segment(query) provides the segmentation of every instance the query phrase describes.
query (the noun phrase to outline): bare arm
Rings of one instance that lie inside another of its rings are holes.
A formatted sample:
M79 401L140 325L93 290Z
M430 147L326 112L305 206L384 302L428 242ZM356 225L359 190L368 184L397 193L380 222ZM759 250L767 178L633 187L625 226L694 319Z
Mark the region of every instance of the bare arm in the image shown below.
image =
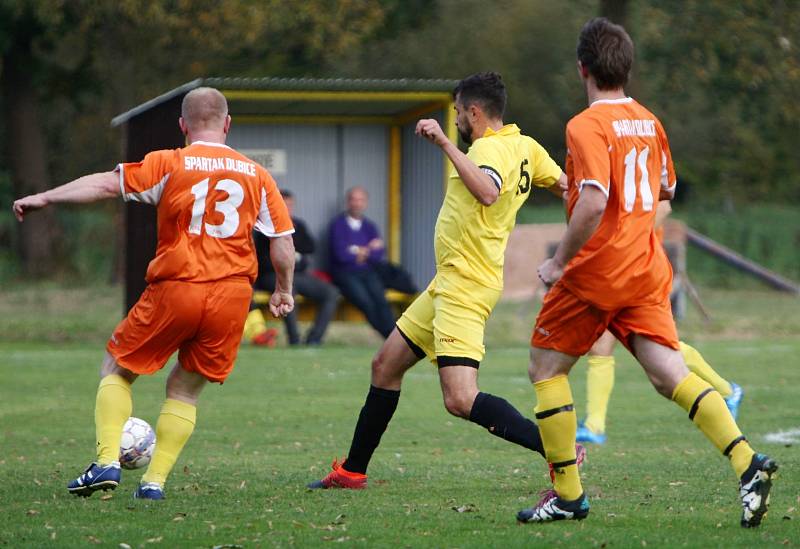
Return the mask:
M416 134L426 138L441 148L451 161L464 184L473 196L484 206L489 206L495 202L499 196L499 190L490 176L485 173L450 141L444 133L436 120L430 119L423 119L418 122L416 128Z
M659 229L663 225L665 221L672 211L671 204L670 200L661 200L657 206L655 219L654 226L655 229Z
M81 177L73 181L38 194L30 195L16 200L13 205L13 211L18 221L22 222L28 212L37 210L54 203L86 203L119 196L121 192L119 182L119 173L111 171L92 174Z
M598 227L606 207L607 199L604 193L599 189L593 186L585 186L582 190L569 221L566 232L559 245L553 258L546 260L538 269L539 278L548 286L554 284L561 276L566 265L577 253L589 239Z
M276 284L269 303L270 312L276 317L283 317L289 314L294 308L294 302L292 294L293 275L295 262L295 251L292 236L286 235L270 239L270 257L276 276Z

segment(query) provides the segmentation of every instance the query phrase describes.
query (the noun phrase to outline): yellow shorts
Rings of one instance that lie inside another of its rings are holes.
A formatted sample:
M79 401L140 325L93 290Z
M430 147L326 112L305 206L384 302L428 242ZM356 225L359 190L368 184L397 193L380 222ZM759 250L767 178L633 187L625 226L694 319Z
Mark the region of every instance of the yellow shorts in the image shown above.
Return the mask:
M423 354L439 366L464 365L477 367L485 354L484 339L485 324L500 296L501 290L487 287L450 271L439 271L427 288L407 309L397 322L397 326L418 355Z

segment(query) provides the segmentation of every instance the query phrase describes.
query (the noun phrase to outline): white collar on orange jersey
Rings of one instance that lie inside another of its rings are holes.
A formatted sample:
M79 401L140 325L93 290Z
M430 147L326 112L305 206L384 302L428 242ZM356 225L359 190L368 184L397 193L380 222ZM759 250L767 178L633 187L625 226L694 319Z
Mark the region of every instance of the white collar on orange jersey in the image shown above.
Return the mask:
M611 99L600 99L595 101L590 104L590 108L596 105L601 104L622 104L629 103L633 101L633 97L623 97L625 98Z
M221 143L210 142L198 140L191 143L190 145L196 145L196 144L209 146L220 147L230 149L228 145Z

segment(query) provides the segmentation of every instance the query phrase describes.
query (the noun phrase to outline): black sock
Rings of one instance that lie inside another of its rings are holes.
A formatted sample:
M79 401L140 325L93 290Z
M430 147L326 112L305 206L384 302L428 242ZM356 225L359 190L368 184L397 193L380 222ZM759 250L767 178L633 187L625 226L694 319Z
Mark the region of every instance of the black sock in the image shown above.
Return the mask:
M370 460L381 439L391 419L399 401L400 391L396 390L381 389L371 385L365 403L361 410L354 433L350 449L344 467L347 471L365 474Z
M485 393L479 392L474 402L470 414L469 420L486 428L491 434L539 453L544 457L545 453L538 426L530 420L521 415L519 411L504 399Z

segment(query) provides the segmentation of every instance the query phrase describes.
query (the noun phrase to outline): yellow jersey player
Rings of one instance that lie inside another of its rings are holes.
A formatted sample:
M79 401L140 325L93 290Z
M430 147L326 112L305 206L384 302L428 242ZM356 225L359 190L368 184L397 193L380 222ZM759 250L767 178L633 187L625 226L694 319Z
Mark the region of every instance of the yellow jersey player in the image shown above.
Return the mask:
M477 382L479 365L485 353L483 341L485 323L501 294L504 251L518 211L529 195L533 186L548 188L560 196L566 186L565 174L536 141L522 134L516 125L502 123L507 93L499 74L490 72L468 76L453 91L459 134L470 147L466 155L445 135L437 121L428 119L418 121L415 132L440 147L454 165L437 222L435 233L436 274L427 288L406 310L372 362L371 386L357 422L348 456L343 463L334 462L332 472L323 479L309 484L311 488L366 488L368 464L397 406L404 373L425 357L437 365L446 409L450 413L486 428L490 433L544 455L537 427L504 399L479 391Z

